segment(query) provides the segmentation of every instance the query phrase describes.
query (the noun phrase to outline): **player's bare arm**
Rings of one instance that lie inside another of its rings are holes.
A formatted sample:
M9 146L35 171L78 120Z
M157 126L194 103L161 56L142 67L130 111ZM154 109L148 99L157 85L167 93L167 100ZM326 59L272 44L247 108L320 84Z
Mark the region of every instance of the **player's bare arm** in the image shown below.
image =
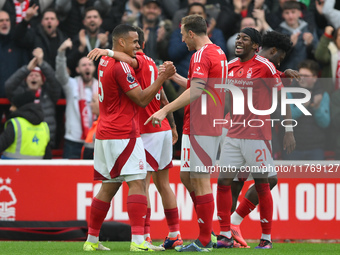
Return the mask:
M90 60L94 61L98 60L101 56L110 56L110 51L111 51L111 54L113 54L111 57L119 61L125 62L135 69L138 68L138 61L127 54L123 52L110 50L106 49L95 48L89 52L87 56Z
M134 102L138 105L144 108L145 107L150 103L164 82L176 72L176 70L172 62L166 61L168 62L164 62L165 67L165 71L160 75L157 78L154 83L150 86L143 90L142 90L140 86L137 87L127 92L126 95Z
M204 81L200 79L193 79L190 84L190 88L189 88L182 93L179 97L172 102L162 108L151 116L149 118L145 123L146 124L151 121L152 121L153 126L157 125L161 125L161 121L171 112L173 112L189 104L193 101L200 97L202 93L202 89L205 85L205 81Z
M174 145L178 140L178 135L176 126L173 114L171 111L166 117L168 120L171 128L172 134L172 144ZM160 97L161 108L168 104L169 104L169 102L164 91L164 89L162 89L161 92L161 99Z
M170 78L170 79L180 86L184 88L187 88L187 78L186 78L182 76L177 73Z
M286 150L287 154L290 154L295 148L296 144L294 136L293 130L288 130L290 131L286 131L283 140L283 149ZM288 124L288 125L292 125L291 121L288 120L292 119L291 109L289 104L286 104L286 114L287 115L283 116L286 121L284 122ZM281 103L281 91L278 91L278 102Z
M184 88L187 88L187 78L186 78L182 76L177 73L174 73L176 74L171 77L170 76L170 80L174 81L176 83L180 86ZM159 74L161 74L164 70L164 69L163 65L160 65L159 68Z

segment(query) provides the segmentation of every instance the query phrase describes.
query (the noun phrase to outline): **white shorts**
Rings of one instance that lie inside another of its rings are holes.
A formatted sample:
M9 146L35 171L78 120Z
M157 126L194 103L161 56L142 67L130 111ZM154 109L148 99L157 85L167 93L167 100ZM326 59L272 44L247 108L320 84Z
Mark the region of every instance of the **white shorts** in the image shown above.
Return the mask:
M166 169L173 167L172 162L172 149L173 151L172 142L172 134L171 130L166 130L168 131L164 131L153 133L140 134L141 136L145 150L146 158L147 163L146 168L147 171L156 171Z
M146 178L146 166L145 153L142 140L139 136L138 138L125 139L95 140L94 157L94 180L102 180L108 182L121 182L125 181L127 182Z
M262 140L240 139L227 137L225 141L222 149L220 161L220 165L226 169L230 169L232 171L236 169L240 169L240 173L243 173L241 178L247 177L247 173L254 173L275 172L275 167L274 162L272 157L272 153L271 142Z
M181 171L187 172L208 173L208 167L214 167L216 162L216 158L221 137L219 136L207 136L191 135L191 142L189 136L190 135L182 134L181 157Z

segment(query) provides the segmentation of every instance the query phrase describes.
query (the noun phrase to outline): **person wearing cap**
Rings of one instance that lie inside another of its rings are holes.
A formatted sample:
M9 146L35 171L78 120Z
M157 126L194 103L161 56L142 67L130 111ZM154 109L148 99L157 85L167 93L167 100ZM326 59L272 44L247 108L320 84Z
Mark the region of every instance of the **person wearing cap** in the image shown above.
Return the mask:
M220 163L221 167L226 167L226 171L220 173L218 180L217 195L217 208L219 221L221 230L217 245L218 248L230 248L233 244L231 233L230 217L232 205L232 196L231 187L234 177L241 171L244 173L251 173L255 181L255 188L257 192L259 203L260 218L262 233L260 244L254 248L263 249L268 249L272 248L271 236L271 231L273 208L273 202L270 190L268 175L270 169L274 167L271 144L271 123L265 120L270 119L270 115L259 115L250 110L250 105L245 104L244 114L233 114L238 107L234 105L243 95L243 98L252 91L252 95L247 95L253 99L252 105L257 109L270 109L272 105L273 92L274 88L278 90L276 100L281 97L280 91L283 86L280 76L275 67L269 60L256 54L261 43L261 35L255 28L244 28L237 36L235 44L235 54L237 58L231 60L228 64L228 86L241 93L237 95L231 93L233 105L229 106L231 119L228 133L221 150ZM283 142L284 148L289 154L295 149L295 142L292 127L287 127ZM286 116L283 116L287 125L291 125L291 114L290 105L286 106ZM243 167L246 163L249 169Z
M50 138L50 134L48 126L46 122L44 122L44 117L41 105L34 103L35 97L34 93L30 91L26 91L15 95L11 100L12 105L10 108L11 113L10 118L5 124L5 130L0 136L0 152L3 152L1 158L4 159L44 159L51 158L51 153L49 145Z
M55 106L60 96L61 91L61 87L55 77L55 73L52 67L45 61L43 59L44 54L41 48L36 48L33 52L33 57L28 65L24 65L13 74L5 83L6 93L10 102L15 95L28 91L34 92L36 101L40 102L43 110L44 120L49 125L51 142L52 148L55 144L55 139L57 126L55 116Z

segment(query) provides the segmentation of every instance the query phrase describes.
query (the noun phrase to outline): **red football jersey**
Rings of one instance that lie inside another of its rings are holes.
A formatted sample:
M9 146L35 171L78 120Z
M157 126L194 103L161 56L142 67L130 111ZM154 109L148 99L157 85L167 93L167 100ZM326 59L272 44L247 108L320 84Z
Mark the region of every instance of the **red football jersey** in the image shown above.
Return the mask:
M190 63L188 75L187 88L189 88L191 80L195 78L198 78L206 82L206 83L201 96L197 99L185 107L184 117L183 134L190 134L210 136L219 136L222 132L222 125L218 125L214 126L214 120L219 119L223 119L225 98L223 89L215 88L215 84L225 84L228 71L227 59L222 49L218 46L214 44L206 44L192 56Z
M144 108L140 108L140 114L139 118L140 122L140 134L148 133L152 133L169 130L171 129L168 120L165 118L162 122L160 128L157 124L154 128L151 122L144 126L145 121L154 113L160 110L160 102L161 94L160 94L162 87L152 101ZM135 69L136 77L140 84L143 90L149 86L154 83L154 82L158 76L158 70L156 65L152 59L141 52L137 52L136 57L138 64L138 69Z
M125 93L139 86L134 70L127 64L106 56L101 58L98 68L99 88L98 87L100 115L101 117L98 125L96 135L96 139L125 139L138 137L140 136L139 127L139 111L140 107L131 100Z
M267 140L271 140L271 126L270 115L257 115L251 112L248 105L248 96L252 96L252 105L257 110L269 110L272 105L272 91L275 86L279 91L283 86L280 76L275 67L270 61L265 58L255 54L253 58L245 62L240 62L239 58L234 59L228 63L228 67L229 71L228 76L228 83L240 88L243 94L244 102L244 115L237 115L233 114L232 119L232 124L229 129L227 136L234 138L244 139ZM252 95L248 95L248 87L253 89ZM232 100L235 100L234 96L232 94Z

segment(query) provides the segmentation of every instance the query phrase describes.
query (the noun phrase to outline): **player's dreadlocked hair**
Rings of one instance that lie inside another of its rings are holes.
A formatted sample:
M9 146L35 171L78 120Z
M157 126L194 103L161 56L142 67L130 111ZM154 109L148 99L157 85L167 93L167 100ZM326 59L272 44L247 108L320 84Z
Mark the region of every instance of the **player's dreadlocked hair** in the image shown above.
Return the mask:
M274 31L265 32L267 33L262 36L262 45L263 49L268 49L272 47L274 47L287 53L291 50L292 46L292 43L289 36L287 35L285 35L275 31Z

